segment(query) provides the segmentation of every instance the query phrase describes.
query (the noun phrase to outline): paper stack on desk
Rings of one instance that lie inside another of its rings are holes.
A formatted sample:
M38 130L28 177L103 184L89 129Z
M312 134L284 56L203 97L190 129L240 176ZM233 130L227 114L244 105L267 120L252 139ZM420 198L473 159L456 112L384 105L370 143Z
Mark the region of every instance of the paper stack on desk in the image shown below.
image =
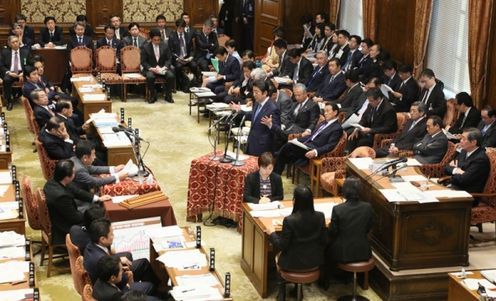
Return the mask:
M3 231L1 232L0 233L0 247L25 246L25 236L13 231Z
M152 241L154 247L157 252L173 249L181 249L186 247L186 243L184 238L183 231L179 226L175 225L176 226L171 226L149 229L148 229L146 233Z
M112 113L98 112L100 113L91 114L91 118L93 122L94 121L96 127L108 127L113 128L111 127L116 127L118 124L117 114L116 113Z
M83 97L83 101L105 101L107 98L106 94L102 93L97 93L99 94L84 94Z
M124 132L116 132L118 133L108 134L102 134L102 136L103 144L107 147L131 146L131 142Z
M16 201L13 201L9 202L0 202L0 220L3 220L17 218L19 214L19 203Z
M173 251L167 252L157 258L161 262L167 267L180 269L185 270L197 270L207 265L207 260L205 254L201 253L199 249L194 249L192 250L183 250Z
M12 179L10 171L4 171L0 172L0 184L7 185L13 184L12 183Z
M220 284L217 278L211 273L206 273L208 274L194 275L190 275L176 276L176 281L178 285L179 286L200 285L210 286L214 286Z
M201 285L190 285L188 286L182 285L180 286L175 286L170 292L175 301L183 300L186 301L186 300L190 301L211 300L224 300L218 289L209 286Z
M0 263L0 271L8 271L8 273L0 273L0 283L5 283L22 281L26 280L25 277L25 273L29 273L29 267L30 261L8 261L4 263Z
M33 300L34 290L31 288L27 289L22 289L14 290L0 291L0 300L5 301L16 301Z

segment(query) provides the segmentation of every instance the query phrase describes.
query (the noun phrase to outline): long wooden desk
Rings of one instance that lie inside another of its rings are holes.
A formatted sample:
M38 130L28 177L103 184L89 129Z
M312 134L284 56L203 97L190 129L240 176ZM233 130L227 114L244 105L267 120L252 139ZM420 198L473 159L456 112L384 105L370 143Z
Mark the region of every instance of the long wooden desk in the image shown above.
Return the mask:
M271 226L274 220L278 220L282 223L283 217L271 218L262 217L260 218L254 218L250 213L251 210L247 203L242 203L243 217L242 242L242 251L240 265L243 270L252 283L255 288L262 298L268 297L268 284L269 264L274 254L271 254L272 248L269 242L269 237L264 231ZM313 203L341 203L343 199L336 197L326 198L315 199ZM282 201L284 207L292 207L292 201Z
M103 94L107 95L105 90L101 89L98 89L92 92L85 92L81 90L82 86L92 84L97 84L96 78L91 75L91 80L87 81L76 81L72 82L73 88L73 93L79 100L79 108L83 113L84 121L88 120L90 114L95 113L103 109L107 112L112 112L112 101L105 99L106 100L101 100L93 101L95 100L88 101L84 99L84 95L95 94ZM78 77L77 74L72 77Z
M375 212L375 220L371 235L371 243L374 250L387 264L390 269L394 271L405 269L412 269L468 265L468 248L470 221L472 202L472 197L458 198L441 198L437 203L399 202L389 203L379 190L385 188L394 188L388 178L379 175L367 176L372 172L364 169L359 169L347 159L347 171L363 180L364 186L362 193L362 200L370 202ZM398 171L398 175L411 175L422 174L418 170L412 167ZM430 189L447 189L440 185L432 183Z
M479 295L476 290L469 290L462 282L463 279L456 277L455 275L449 274L448 300L449 301L479 301ZM483 279L484 278L479 271L470 271L474 274L468 275L467 274L467 278Z
M14 218L0 220L0 231L14 231L20 234L25 235L25 221L26 223L25 217L21 218L18 216ZM15 192L14 185L10 184L7 190L4 195L0 197L0 202L11 202L15 201ZM1 172L6 170L0 170Z

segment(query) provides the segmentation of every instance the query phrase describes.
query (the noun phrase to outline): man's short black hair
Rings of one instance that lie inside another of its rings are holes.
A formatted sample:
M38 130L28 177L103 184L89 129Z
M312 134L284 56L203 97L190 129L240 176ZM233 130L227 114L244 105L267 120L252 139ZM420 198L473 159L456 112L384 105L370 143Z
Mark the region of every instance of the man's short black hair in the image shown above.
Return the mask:
M430 78L436 77L435 76L435 75L432 69L427 68L425 69L421 72L420 76L424 76Z
M101 203L92 203L88 209L86 209L83 215L83 220L84 226L88 229L93 221L104 218L105 212L105 210Z
M87 22L87 18L86 15L79 14L81 15L77 15L76 20L76 22L82 22L80 21Z
M411 73L409 74L413 73L413 69L412 65L408 64L403 64L398 67L398 72L405 73Z
M473 101L471 96L466 92L461 92L457 94L456 94L455 98L458 105L464 104L464 105L468 107L472 107L473 105Z
M147 297L145 293L141 291L135 290L130 290L125 294L123 298L124 298L123 301L146 301Z
M157 36L161 37L161 34L159 30L155 28L154 28L150 30L149 35L150 39L152 39L152 38Z
M373 46L374 44L374 43L370 38L366 38L361 41L361 43L363 43L367 45L368 47L369 48Z
M91 222L91 223L88 230L90 234L91 241L95 243L98 243L101 237L107 237L110 232L111 226L111 222L107 219L98 219Z
M291 49L287 52L287 55L292 58L296 58L301 56L304 50L303 48L293 48Z
M227 54L227 50L224 47L220 46L216 48L214 52L214 55L221 55L223 56Z
M181 18L182 19L177 19L175 22L176 28L183 27L181 28L185 28L187 25L185 21Z
M53 21L56 23L56 21L55 17L51 16L46 16L44 19L44 24L46 25L48 21L52 20Z
M336 29L336 25L334 23L330 22L329 23L325 23L324 27L328 27L332 30L330 31L335 31Z
M118 256L105 255L98 260L97 267L97 278L101 280L100 281L104 282L108 282L110 280L111 276L115 276L117 277L120 271L120 260Z
M359 74L358 70L350 70L345 73L345 79L349 80L353 83L355 83L359 82Z
M49 119L46 124L46 129L47 131L51 131L53 129L58 129L63 122L64 124L64 122L60 117L56 116L54 116Z
M225 47L228 47L236 49L237 48L237 44L235 40L234 39L230 39L225 42Z
M86 140L80 140L77 144L75 153L77 157L77 158L81 159L84 155L90 156L95 147L92 143Z
M256 68L256 66L255 62L251 61L245 61L247 62L243 62L242 67L243 68L248 68L250 71Z
M486 111L488 116L488 117L493 118L491 117L495 116L495 112L496 113L494 109L491 105L486 105L482 110Z
M273 44L274 47L279 48L287 49L287 44L286 40L282 39L278 39L274 41Z
M58 100L55 106L55 112L60 113L61 113L63 109L67 109L71 108L72 104L70 101L62 100Z
M15 22L19 22L17 21L22 20L27 21L27 17L25 15L21 14L16 14L15 18Z
M350 38L350 33L346 30L339 30L338 33L338 35L342 35L348 39Z
M385 62L384 60L383 67L382 65L384 71L385 70L390 70L392 69L397 70L397 63L393 60L386 60Z
M245 57L246 56L251 59L255 59L255 55L253 51L248 49L248 50L243 51L242 55L241 56L241 57Z
M138 23L136 22L131 22L130 24L129 22L128 29L129 30L130 30L135 26L139 29L140 27Z
M339 67L341 66L341 62L340 59L336 58L333 58L329 60L328 64L331 62L337 63L335 64Z
M384 96L381 91L380 88L371 88L373 89L369 89L366 94L367 98L370 97L371 97L375 100L377 100L383 98Z
M56 164L54 172L53 179L58 182L62 181L65 177L70 177L73 175L74 169L74 163L70 160L64 159L66 160L59 160Z
M104 26L104 30L106 33L107 29L112 29L115 33L115 28L110 24L108 24Z
M432 115L427 118L432 120L433 126L439 126L441 129L444 128L444 124L442 119L440 119L442 118L436 115Z
M350 39L355 39L357 43L357 45L360 45L361 41L362 43L362 38L360 36L356 35L352 35L351 34Z
M156 17L155 21L156 20L157 23L159 20L162 20L166 21L166 19L165 15L161 14L160 14Z

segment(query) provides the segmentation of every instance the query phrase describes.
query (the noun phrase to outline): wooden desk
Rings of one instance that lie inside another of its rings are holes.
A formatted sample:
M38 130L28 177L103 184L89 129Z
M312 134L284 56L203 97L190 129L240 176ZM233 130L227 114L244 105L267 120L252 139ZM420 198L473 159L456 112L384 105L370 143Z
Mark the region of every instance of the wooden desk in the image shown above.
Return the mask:
M242 251L240 265L243 270L252 283L255 288L262 298L268 297L268 281L269 267L271 246L269 243L269 236L264 232L268 227L272 225L273 220L278 220L282 223L283 217L273 218L255 218L249 213L251 210L247 203L242 203L243 218L242 241ZM326 198L315 199L313 203L324 203L328 202L337 203L341 203L342 199L338 197ZM292 207L292 201L283 201L284 207Z
M175 268L167 267L161 262L156 260L156 258L168 252L174 252L174 250L170 251L160 251L158 254L155 249L152 242L150 240L150 261L155 272L160 279L164 280L164 278L159 275L163 275L165 270L172 283L172 286L176 286L178 285L176 277L180 276L193 275L212 274L218 280L219 284L215 287L219 289L222 296L224 293L224 282L223 277L219 274L218 270L213 271L209 271L208 258L208 254L205 250L204 246L200 247L200 252L207 255L207 265L198 270L182 270ZM194 237L191 230L187 227L182 227L183 231L183 235L186 242L190 242L195 241ZM231 298L223 298L222 300L228 301L233 300L232 296ZM179 250L185 250L184 248Z
M462 282L463 279L457 277L449 273L448 299L448 301L479 301L479 295L476 290L469 290ZM470 271L474 273L466 276L468 278L482 279L484 278L479 271Z
M69 51L65 49L56 49L42 48L31 51L33 55L41 55L44 59L44 74L52 84L59 85L61 84L64 77L67 72L69 65Z
M388 178L379 175L369 176L370 170L360 170L348 159L346 163L348 172L362 179L364 186L362 190L362 200L370 202L375 212L375 220L371 235L371 243L374 250L388 265L391 270L396 271L404 269L411 269L468 265L468 244L472 201L472 197L458 198L443 198L435 203L401 202L389 203L379 190L385 188L394 188ZM422 174L418 170L412 167L398 171L398 175L409 175ZM444 187L436 184L428 189L447 189Z
M14 231L20 234L24 235L25 233L25 218L21 218L17 217L15 218L0 220L0 231ZM11 202L15 200L15 198L14 185L11 184L4 195L0 197L0 202Z
M103 109L107 112L112 112L112 103L110 100L92 101L85 101L83 96L89 94L103 94L107 95L105 90L101 89L91 92L83 92L80 90L83 85L93 84L97 84L96 78L91 75L91 80L87 81L78 81L72 82L73 88L73 95L79 99L79 105L78 103L79 108L83 113L83 117L85 121L88 120L91 113L95 113ZM78 77L77 74L72 77Z

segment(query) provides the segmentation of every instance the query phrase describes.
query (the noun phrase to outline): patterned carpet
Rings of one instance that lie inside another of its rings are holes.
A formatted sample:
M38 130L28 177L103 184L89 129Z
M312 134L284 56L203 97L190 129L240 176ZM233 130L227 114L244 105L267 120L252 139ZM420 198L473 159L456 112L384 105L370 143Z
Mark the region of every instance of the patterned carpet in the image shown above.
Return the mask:
M121 107L125 108L126 117L132 117L134 127L140 128L143 138L150 141L151 145L145 157L145 163L151 167L162 188L170 198L178 222L181 226L194 224L186 222L186 203L189 168L191 160L212 150L207 138L208 121L204 117L198 125L196 115L188 116L188 95L178 92L175 96L176 104L168 104L161 100L153 104L147 104L140 98L130 97L127 103L123 103L118 99L113 99L113 111L118 112ZM217 266L221 274L231 271L233 288L232 293L235 300L257 300L261 299L240 267L241 235L234 229L228 229L221 226L203 227L204 246L216 248ZM44 182L40 169L37 154L32 152L33 135L28 132L23 107L17 103L12 112L6 112L13 144L14 162L18 166L19 179L28 174L32 179L34 188L43 186ZM59 261L52 277L46 279L46 271L44 267L37 267L37 279L43 301L70 301L81 300L80 296L75 292L68 267L68 261ZM352 289L352 284L346 285L333 285L325 292L312 285L304 287L305 300L336 300L337 296L348 294ZM293 187L290 180L284 179L286 198L290 198ZM373 301L382 300L370 289L361 293ZM28 236L39 240L39 233L34 233L28 229ZM275 289L273 289L268 300L274 300L276 295ZM35 256L36 265L39 266L39 256ZM196 114L196 107L192 110Z

